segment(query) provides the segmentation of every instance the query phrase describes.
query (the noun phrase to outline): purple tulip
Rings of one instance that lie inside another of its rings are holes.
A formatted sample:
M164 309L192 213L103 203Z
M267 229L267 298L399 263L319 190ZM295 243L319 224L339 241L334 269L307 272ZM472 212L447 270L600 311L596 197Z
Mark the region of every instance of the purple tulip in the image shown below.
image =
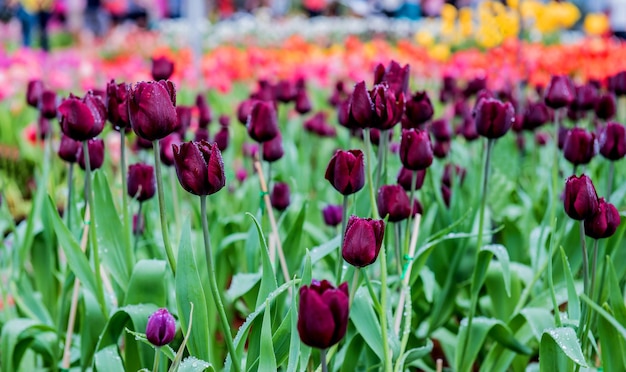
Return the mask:
M592 217L585 219L584 224L586 235L595 239L609 238L614 234L619 226L621 221L619 212L613 204L606 202L604 198L599 198L598 207Z
M381 248L384 235L385 225L383 220L374 220L370 218L360 218L353 215L349 219L347 223L344 240L342 246L342 255L345 261L354 266L361 267L367 266L375 262Z
M422 170L427 168L432 164L433 158L433 151L428 132L423 130L413 129L407 130L403 128L399 154L401 161L404 167L410 170Z
M594 186L590 178L583 174L579 177L573 175L568 178L565 185L564 202L564 207L567 214L570 218L577 220L583 220L592 217L596 212L599 203L597 194Z
M345 335L347 328L349 316L349 300L348 287L347 283L343 283L336 289L326 280L321 281L313 280L310 286L302 286L300 289L300 298L297 327L300 338L304 344L321 349L325 349L339 342Z
M176 171L179 181L184 189L189 192L196 195L210 195L215 193L225 186L225 181L224 166L221 154L216 144L211 144L206 141L198 142L185 142L179 145L173 144L174 160Z
M149 141L160 140L176 130L178 122L175 106L176 104L176 91L172 82L162 80L158 82L140 82L131 87L129 91L128 101L129 119L134 132L140 137Z
M343 195L349 195L357 192L363 188L365 180L364 157L363 153L359 150L350 150L348 151L338 150L331 159L326 170L325 177L333 186L338 191Z
M127 179L127 191L129 196L133 198L136 197L138 201L142 202L151 198L154 196L156 189L156 183L154 173L154 168L150 165L143 163L129 165Z
M176 332L176 323L174 317L164 307L151 314L149 318L146 327L146 338L154 345L158 347L168 344L173 340Z

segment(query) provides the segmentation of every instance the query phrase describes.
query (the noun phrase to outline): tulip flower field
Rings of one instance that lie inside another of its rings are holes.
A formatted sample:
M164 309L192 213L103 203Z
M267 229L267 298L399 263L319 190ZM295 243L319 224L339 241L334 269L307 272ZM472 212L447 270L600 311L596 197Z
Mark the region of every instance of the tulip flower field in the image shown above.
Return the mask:
M626 371L626 223L626 167L626 46L610 39L593 38L566 45L545 45L508 40L493 48L460 50L443 59L409 40L351 39L325 47L292 37L280 46L217 47L195 61L186 50L154 49L148 54L125 52L113 57L70 49L45 55L29 50L0 53L0 369L4 371L462 371Z

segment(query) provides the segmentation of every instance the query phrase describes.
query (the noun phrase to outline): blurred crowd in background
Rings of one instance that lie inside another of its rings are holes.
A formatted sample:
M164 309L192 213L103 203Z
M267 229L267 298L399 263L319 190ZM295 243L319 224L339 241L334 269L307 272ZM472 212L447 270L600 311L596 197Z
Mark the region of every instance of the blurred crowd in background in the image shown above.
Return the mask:
M0 0L0 23L17 22L21 25L22 45L29 46L35 44L46 50L50 48L49 33L50 24L62 28L79 39L87 32L91 37L101 37L121 25L130 25L144 29L154 27L160 20L185 17L201 8L210 20L217 21L262 12L277 18L288 16L292 14L303 13L310 17L351 15L361 17L366 17L375 15L396 18L419 19L423 17L439 17L445 4L451 4L458 8L478 6L482 0ZM608 17L613 35L626 39L626 0L576 0L571 2L579 8L582 14L591 13L603 13Z

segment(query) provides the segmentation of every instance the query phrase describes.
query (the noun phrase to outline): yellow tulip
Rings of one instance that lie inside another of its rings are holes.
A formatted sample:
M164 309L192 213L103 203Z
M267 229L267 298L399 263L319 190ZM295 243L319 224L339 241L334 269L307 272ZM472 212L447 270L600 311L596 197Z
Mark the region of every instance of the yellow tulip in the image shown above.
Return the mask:
M605 34L609 31L610 27L609 21L607 17L602 13L591 13L586 16L584 22L583 27L585 31L588 35L599 36Z

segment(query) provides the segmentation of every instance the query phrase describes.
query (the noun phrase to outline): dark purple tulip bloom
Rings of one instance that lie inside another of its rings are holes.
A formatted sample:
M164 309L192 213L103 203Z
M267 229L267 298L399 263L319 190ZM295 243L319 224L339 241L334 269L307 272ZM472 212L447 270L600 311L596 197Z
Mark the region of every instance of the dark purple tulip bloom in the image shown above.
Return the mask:
M336 137L336 132L335 128L331 125L327 123L326 116L326 112L319 112L304 122L304 129L308 132L313 133L321 137Z
M339 81L335 83L335 88L331 96L332 97L329 97L328 101L331 106L336 107L340 104L347 101L349 97L349 95L345 90L345 85L343 81Z
M243 143L242 146L242 151L244 156L250 158L255 159L258 154L259 150L259 146L255 143Z
M198 110L198 126L201 128L207 128L210 123L211 123L212 119L212 113L210 108L204 95L199 93L196 98L196 106Z
M98 138L87 140L88 147L88 151L90 163L90 167L92 171L100 168L104 161L104 141ZM81 169L85 170L86 166L83 151L83 146L81 145L78 150L77 161Z
M619 226L621 221L619 212L613 204L606 202L604 198L600 198L595 214L592 217L585 219L584 224L586 235L592 238L597 239L609 238L614 234Z
M418 190L422 188L425 178L426 173L426 169L416 171L412 171L403 167L401 167L397 177L397 183L403 187L406 191L410 191L412 186L411 184L413 175L413 172L417 172L416 183L415 190Z
M342 246L342 255L345 261L356 267L365 267L375 262L380 251L384 235L385 225L383 220L376 220L369 218L360 218L353 215L348 219L344 240Z
M343 207L340 205L329 205L322 209L322 214L325 224L333 227L337 226L342 223Z
M565 142L569 133L570 129L562 126L560 126L558 130L558 148L562 150L565 144Z
M217 145L220 151L224 151L228 148L229 142L229 132L228 127L221 127L219 131L216 133L214 137L214 141Z
M218 121L221 127L226 127L230 126L230 117L226 115L220 115L218 119Z
M296 98L297 94L297 90L295 84L289 80L283 79L278 82L274 87L274 98L280 102L285 103L291 102Z
M176 91L172 82L162 80L158 82L140 82L131 87L129 91L128 101L129 117L132 128L137 135L149 141L160 140L176 130L178 122L175 109L176 101Z
M435 140L445 142L451 140L453 133L452 128L448 120L444 118L435 120L431 122L430 130L433 135Z
M433 152L434 156L440 159L441 159L445 158L448 154L450 150L451 145L451 141L436 141L433 146Z
M282 139L282 135L279 133L274 139L262 143L262 154L263 160L271 163L276 161L282 158L284 154L283 144Z
M265 142L270 140L277 136L279 132L277 114L273 102L257 101L254 105L248 117L247 127L250 137L257 142Z
M601 94L598 98L596 102L595 109L596 116L600 119L605 120L610 120L615 116L616 112L616 101L615 96L611 93Z
M59 147L58 152L59 157L65 161L70 163L74 163L77 161L77 157L79 149L82 146L80 141L76 141L62 133Z
M405 114L408 121L402 125L406 129L412 128L416 128L430 120L434 114L434 110L427 92L423 91L421 92L416 92L410 99L405 102Z
M280 211L284 211L290 204L290 191L289 187L287 183L280 182L276 182L273 187L270 197L271 205L276 209Z
M32 80L28 82L26 96L26 101L29 106L36 108L38 108L40 100L44 90L44 86L42 80Z
M56 118L57 114L57 96L56 92L49 90L44 90L41 96L40 105L40 111L42 116L47 119L52 119Z
M174 155L172 145L175 144L179 145L182 141L180 136L176 131L166 137L160 141L160 158L162 163L167 166L171 166L174 165Z
M174 317L165 308L161 308L152 314L149 318L146 327L146 337L150 343L158 347L166 345L172 341L176 332L176 323Z
M458 96L459 90L457 84L457 80L454 76L447 75L442 78L442 85L439 94L439 98L442 103L449 102L453 100Z
M598 91L596 87L590 84L586 84L575 87L575 98L571 105L572 108L579 111L586 111L594 109L596 103L598 98Z
M413 129L403 129L399 153L401 161L404 167L410 170L422 170L427 168L432 164L433 158L433 151L428 132L423 130Z
M209 141L210 138L208 129L206 128L204 128L198 127L194 135L194 141L198 142L201 141Z
M584 129L576 127L570 130L565 141L563 148L564 157L574 165L588 164L597 152L598 146L595 136L595 134Z
M463 92L464 97L470 97L487 88L487 78L485 77L480 76L474 78L467 83L466 87Z
M261 78L258 82L258 86L255 92L251 93L250 98L257 100L266 101L274 101L276 92L275 88L269 81Z
M363 153L359 150L350 150L348 151L338 150L331 159L326 170L325 177L333 186L338 191L343 195L349 195L357 192L363 188L365 180L364 157Z
M129 126L128 105L127 101L128 95L128 85L125 83L116 84L114 80L111 80L107 85L107 98L106 102L108 119L112 124L114 129L118 131Z
M522 125L523 129L530 131L532 131L539 127L543 125L550 120L550 115L549 108L542 102L528 102L523 114Z
M545 91L544 99L546 104L553 109L557 109L568 106L575 100L575 89L571 80L566 76L552 76L551 80Z
M179 181L184 189L189 192L196 195L210 195L215 193L225 186L225 181L224 166L221 154L216 144L211 144L205 141L199 142L185 142L179 145L173 145L174 158L176 171Z
M441 190L442 198L444 202L445 206L449 208L450 206L452 194L452 189L449 187L443 184L442 183L440 190Z
M395 96L399 96L401 93L407 96L410 74L410 67L407 63L403 68L397 61L392 60L386 68L381 64L377 65L375 71L374 84L378 84L386 82L391 90L394 92Z
M597 194L594 186L590 178L583 174L579 177L573 175L568 178L566 182L564 196L564 207L567 214L570 218L577 220L583 220L592 217L596 211L599 203Z
M168 80L174 72L174 62L167 58L163 56L164 57L153 58L152 61L152 71L151 69L152 76L155 81L164 80Z
M154 173L154 168L150 165L143 163L129 165L127 179L127 191L129 196L133 198L135 197L142 202L151 198L154 196L156 189L156 185Z
M620 71L615 75L609 78L609 90L613 91L617 96L622 96L626 95L626 71Z
M348 287L347 283L343 283L336 289L326 280L321 281L313 280L310 286L302 286L300 289L300 298L297 327L300 338L304 344L321 349L325 349L339 342L345 335L347 328L349 316L349 300Z
M311 111L312 107L308 94L306 90L307 89L299 89L296 95L295 100L295 110L299 113L301 114L305 114Z
M468 141L472 141L478 139L479 135L477 131L476 124L474 119L470 114L464 118L462 123L459 129L459 133Z
M478 134L490 139L496 139L504 136L511 127L515 119L515 114L513 106L510 102L504 103L496 99L490 98L484 98L479 101L475 109L475 121Z
M44 116L40 115L37 122L39 134L39 138L42 140L48 137L52 134L52 129L50 123L50 121L46 118Z
M237 110L237 118L240 123L244 125L247 125L248 119L252 110L252 108L256 102L258 100L250 98L243 101L238 105Z
M537 145L541 146L545 146L551 138L549 134L545 132L536 132L535 135L535 141Z
M353 120L361 128L367 128L372 126L375 113L374 104L369 92L368 93L364 80L355 85L354 91L350 98L348 111L349 111L350 120Z
M404 94L402 93L397 97L392 90L387 87L386 83L375 85L370 94L374 107L374 111L371 124L367 126L381 130L387 130L392 128L399 123L404 112Z
M57 110L61 116L60 122L63 133L78 141L82 141L90 139L96 136L102 132L106 118L106 109L101 99L90 92L82 99L74 96L71 96L63 101Z
M175 131L179 134L181 138L184 138L185 133L191 125L192 117L192 108L188 106L176 106L177 123Z
M626 156L626 128L621 124L614 122L609 122L601 131L599 141L600 152L602 156L610 160L615 161L620 159Z
M384 217L388 215L388 221L393 222L401 221L409 217L411 210L411 206L409 198L405 190L399 185L384 185L378 190L377 199L377 204L378 210L381 216Z
M460 166L448 163L444 168L444 171L442 177L442 184L443 184L449 187L453 187L452 186L453 177L456 177L456 183L460 185L464 181L466 173L466 169Z
M137 149L151 150L153 147L153 146L152 142L137 136L136 135L136 139L135 144Z

